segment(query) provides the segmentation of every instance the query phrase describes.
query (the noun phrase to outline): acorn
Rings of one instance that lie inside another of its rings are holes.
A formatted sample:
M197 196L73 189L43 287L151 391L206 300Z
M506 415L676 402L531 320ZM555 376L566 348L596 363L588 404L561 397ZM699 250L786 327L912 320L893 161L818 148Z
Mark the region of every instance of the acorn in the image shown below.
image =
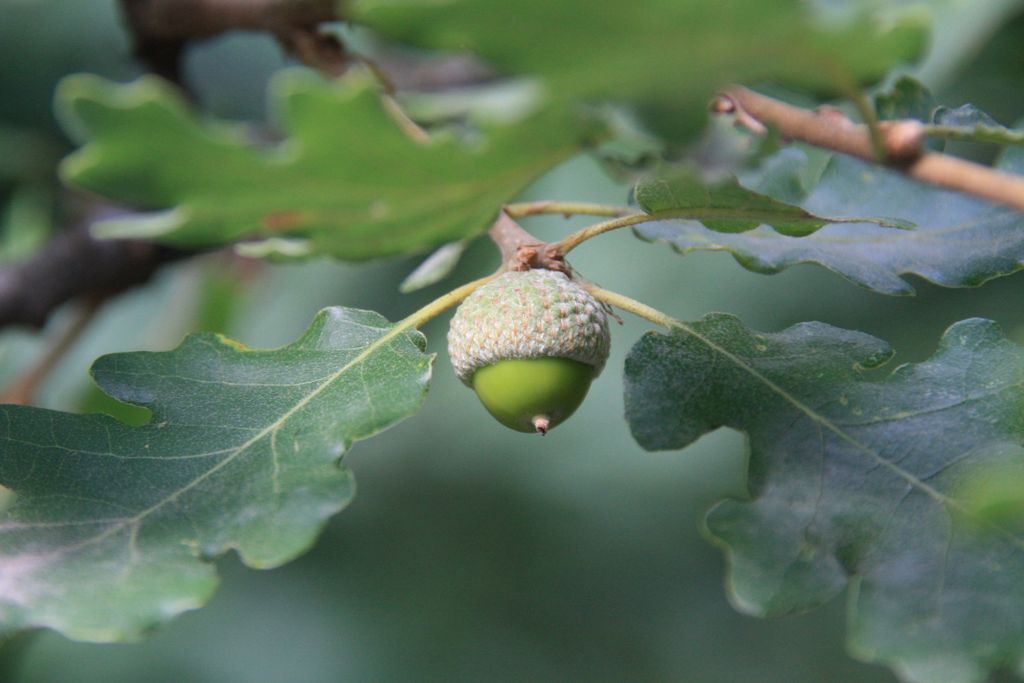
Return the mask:
M499 422L517 431L545 433L569 417L581 404L592 382L601 372L609 355L610 339L607 317L600 303L564 273L543 269L532 269L521 272L507 272L478 289L459 306L451 322L448 336L449 354L454 370L462 382L474 389L484 406Z

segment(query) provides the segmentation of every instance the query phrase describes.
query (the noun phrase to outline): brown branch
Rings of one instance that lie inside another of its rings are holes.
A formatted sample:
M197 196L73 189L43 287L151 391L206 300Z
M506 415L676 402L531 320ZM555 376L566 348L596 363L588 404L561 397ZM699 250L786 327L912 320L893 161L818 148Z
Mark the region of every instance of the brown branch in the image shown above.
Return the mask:
M924 132L918 121L895 121L880 123L887 157L885 163L913 178L931 184L963 192L1024 211L1024 177L1006 173L978 164L943 154L923 151ZM739 86L734 86L726 90L712 106L713 111L724 113L738 113L751 118L759 124L775 127L785 138L800 140L816 146L844 153L878 163L871 136L866 126L854 124L844 117L825 115L790 105ZM742 122L741 116L737 115L737 123Z
M505 212L501 211L497 219L490 229L489 234L492 240L500 249L502 260L502 269L514 271L524 271L533 268L543 268L571 274L571 269L558 249L556 244L549 244L539 240L524 229Z
M57 235L40 251L24 262L0 267L0 328L15 325L42 328L52 311L61 305L76 298L106 298L147 282L162 265L195 254L138 240L96 240L89 232L92 222L102 214L109 215L110 209L97 209L86 213L66 231Z
M343 63L345 54L335 38L320 32L320 23L339 20L336 0L120 0L124 14L136 40L135 54L156 73L178 83L182 83L181 58L187 42L211 38L231 30L265 31L275 36L285 49L300 61L336 74L347 68Z
M315 26L319 23L338 20L336 0L121 0L132 30L142 35L155 38L186 40L211 37L233 29L275 32L284 27Z
M285 51L297 60L330 76L339 76L354 62L365 63L377 72L385 89L392 94L396 90L436 90L485 82L495 78L495 72L478 58L468 54L430 56L412 55L405 51L385 48L375 52L373 62L349 53L336 37L321 30L321 24L342 20L337 0L120 0L125 19L135 38L135 54L154 72L177 83L182 84L181 57L188 42L209 39L232 30L267 32L274 36Z

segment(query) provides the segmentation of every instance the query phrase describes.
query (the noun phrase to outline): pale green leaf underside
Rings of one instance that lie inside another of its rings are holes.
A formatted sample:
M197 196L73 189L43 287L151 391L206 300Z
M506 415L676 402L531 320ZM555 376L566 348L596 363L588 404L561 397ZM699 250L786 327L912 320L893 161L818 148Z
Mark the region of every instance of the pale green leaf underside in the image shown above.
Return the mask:
M877 224L856 222L828 224L811 235L797 238L785 235L767 225L735 235L714 231L697 222L677 220L646 223L635 230L645 240L666 242L682 254L697 250L729 251L746 269L773 274L799 263L817 263L862 286L885 294L912 295L915 289L901 276L910 273L946 287L977 286L992 278L1016 272L1024 266L1024 214L965 195L916 182L899 173L839 155L827 160L823 171L817 171L820 152L791 147L768 159L760 171L743 176L743 186L781 201L796 204L814 215L836 217L880 216L913 224L914 230L893 230ZM1000 163L1002 170L1020 173L1024 168L1024 154L1020 148L1009 148Z
M1016 666L1024 660L1024 543L1019 530L977 525L958 500L973 475L986 467L1020 466L1024 431L1024 350L1006 340L993 322L969 319L948 329L935 356L922 364L901 366L883 380L867 380L859 368L882 365L892 354L886 343L862 333L842 330L820 323L802 323L774 335L749 331L734 317L718 314L665 335L649 333L632 349L626 363L626 413L636 439L647 449L676 449L723 425L745 432L750 442L749 502L723 501L707 517L707 533L726 549L730 562L728 582L734 603L743 611L765 615L791 613L817 606L850 588L850 646L859 657L889 663L911 680L956 683L980 682L991 669Z
M927 128L929 134L954 139L996 144L1013 145L1024 144L1024 127L1010 128L999 123L990 116L973 105L966 104L956 108L940 107L934 111L932 125Z
M940 147L942 138L1003 145L1015 145L1024 144L1024 127L1011 128L1003 125L971 103L956 107L938 106L930 91L920 82L908 76L902 76L896 80L889 90L875 95L876 112L880 119L913 119L925 122L925 133L933 139L929 141L929 146Z
M353 441L375 434L416 411L426 392L431 362L419 333L400 330L375 313L334 307L320 313L308 331L295 343L275 351L255 351L213 334L197 334L171 352L118 354L99 358L92 370L97 383L112 397L148 408L154 414L149 424L132 428L104 415L76 415L20 406L0 406L0 484L15 490L15 503L0 514L0 633L31 627L50 627L78 640L109 641L137 638L151 626L207 601L216 585L215 569L208 559L234 548L246 564L259 568L278 566L309 548L326 519L343 508L353 494L353 481L338 460Z
M733 176L714 183L703 180L696 171L683 167L661 169L656 175L639 181L633 191L636 203L655 220L675 214L698 220L703 227L716 232L731 233L747 232L763 225L769 226L780 234L792 237L804 237L831 223L842 222L869 222L888 228L912 229L913 225L908 222L894 219L862 217L852 218L827 218L808 211L795 204L787 203L743 187Z
M217 246L245 238L302 237L302 256L325 254L348 260L361 260L425 249L480 233L490 224L498 208L540 175L577 152L589 129L563 110L549 110L512 124L490 127L472 140L457 140L452 134L438 133L430 143L420 144L405 135L385 112L372 79L359 71L330 84L306 72L288 71L275 78L271 93L286 140L268 149L254 143L243 126L200 122L170 85L150 76L128 85L117 85L90 75L67 78L58 89L57 108L66 127L86 144L63 162L62 175L67 182L150 213L105 221L95 228L105 236L146 238L189 247ZM274 254L286 258L287 249Z
M467 241L457 241L442 246L432 253L403 280L398 289L403 293L408 293L422 289L443 280L454 270L467 246Z

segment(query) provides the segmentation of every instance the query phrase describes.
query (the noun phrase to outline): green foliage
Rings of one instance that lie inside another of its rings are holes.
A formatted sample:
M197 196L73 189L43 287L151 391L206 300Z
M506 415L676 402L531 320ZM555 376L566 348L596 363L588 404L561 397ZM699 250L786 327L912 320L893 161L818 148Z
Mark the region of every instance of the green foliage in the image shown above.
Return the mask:
M1000 124L987 114L971 104L966 104L956 108L938 107L933 114L934 126L929 130L933 134L954 139L1005 145L1014 144L1024 144L1024 128L1009 128Z
M936 105L933 95L924 85L915 79L904 75L898 79L889 89L875 95L874 101L877 117L882 120L913 119L930 123Z
M820 21L808 3L795 0L767 3L756 0L719 0L715 2L680 2L673 0L653 0L636 5L607 0L522 0L518 2L457 0L441 3L424 3L413 0L356 0L349 5L348 16L398 40L423 47L476 52L507 73L523 73L542 77L555 99L604 97L660 106L670 103L676 131L683 124L690 135L702 123L704 106L716 88L738 79L750 81L767 77L831 92L855 79L877 80L893 65L914 59L922 50L926 33L923 19L917 13L883 22L864 13L845 21Z
M57 91L56 112L66 131L83 143L60 167L63 181L127 211L92 226L100 236L142 238L190 248L233 246L238 254L271 260L325 255L352 262L435 250L400 286L407 293L446 278L501 208L538 178L598 141L595 155L622 178L641 178L631 197L649 215L624 218L644 240L664 241L679 251L727 251L751 271L773 274L800 263L816 263L876 293L912 295L908 274L948 287L970 287L1019 270L1024 262L1023 214L918 182L893 170L794 144L768 156L718 116L717 131L693 146L714 91L735 80L792 99L861 96L857 85L884 79L892 85L872 97L878 118L922 120L935 148L943 138L1008 145L1024 143L1022 129L1003 126L971 103L951 110L916 79L888 74L922 52L926 24L914 3L730 0L621 2L571 0L475 1L351 0L344 16L403 46L474 52L511 79L447 92L398 93L416 120L434 125L421 142L369 71L357 69L333 83L294 69L271 81L272 127L205 119L174 87L151 76L123 86L90 74L67 77ZM757 615L794 614L849 593L850 646L858 657L888 664L907 680L970 683L1024 660L1024 554L1022 482L1024 353L987 321L972 319L950 327L933 358L883 375L877 370L893 353L879 338L814 322L762 335L721 314L642 338L626 360L626 416L638 443L646 449L678 449L725 425L749 437L749 501L723 501L708 514L705 531L729 556L729 595L740 610ZM129 640L210 598L217 580L212 560L233 548L248 567L275 567L300 555L353 494L352 477L339 461L353 442L373 435L420 409L433 361L416 330L431 314L393 325L377 313L331 307L294 343L274 351L254 351L214 334L193 335L173 352L105 355L92 368L100 388L82 396L87 416L20 406L0 406L0 637L38 626L89 641ZM22 259L39 245L59 215L51 183L55 145L0 123L0 260ZM221 330L246 314L273 328L267 293L246 301L235 273L217 263L188 317L192 326ZM434 435L465 438L470 420L445 406L414 436L417 447ZM991 30L970 25L953 51L963 59ZM507 377L497 377L481 394L491 408L509 399ZM997 158L1002 171L1024 174L1024 150L1016 146ZM978 19L1007 15L1019 2L988 0L977 7ZM364 268L348 284L360 297L391 305L368 284ZM691 306L690 294L715 278L696 276L667 296ZM647 286L648 270L625 268L618 253L603 264ZM359 31L343 37L371 54L378 45ZM422 53L378 54L417 65ZM585 387L578 384L562 402L576 408ZM598 216L620 216L622 207L589 207ZM451 597L421 603L439 614ZM618 204L628 192L621 186L605 191ZM951 25L935 0L941 34Z
M683 167L663 171L638 183L633 192L637 203L658 221L677 213L686 217L687 222L697 219L701 225L711 231L729 233L747 232L763 225L770 225L778 234L803 238L830 223L843 222L871 222L886 227L912 228L910 221L861 218L824 218L809 212L796 205L786 203L743 187L738 181L732 178L715 183L704 181L695 170Z
M736 235L715 232L694 221L662 221L641 225L635 230L642 239L666 242L683 254L698 250L725 250L744 266L759 273L775 273L800 263L817 263L873 291L897 295L913 294L914 289L901 275L910 273L949 287L977 286L993 278L1020 270L1024 261L1024 216L1018 212L955 192L921 184L898 173L840 155L832 156L817 180L818 153L789 148L768 159L760 169L743 176L745 186L780 200L795 203L815 215L856 217L865 214L914 223L914 230L896 231L868 223L831 224L804 238L792 238L766 226ZM1024 171L1024 156L1015 148L1004 154L1000 167L1012 173Z
M45 625L75 638L98 641L134 639L158 622L205 603L217 583L210 559L233 548L249 566L268 568L287 562L311 546L326 519L344 507L353 495L352 475L337 462L353 441L371 436L418 410L426 392L432 358L423 353L423 336L392 325L375 313L335 307L321 312L299 341L276 351L254 351L217 335L197 333L172 352L116 354L99 359L92 369L96 381L111 397L150 409L153 419L143 427L129 427L105 415L74 415L28 407L4 406L0 411L0 484L15 491L14 503L0 515L0 622L3 631Z
M914 119L930 124L926 130L932 137L1002 145L1024 144L1024 128L1010 128L999 123L987 113L970 103L957 107L939 106L932 94L922 83L904 75L898 79L888 91L875 95L876 110L880 119Z
M409 293L427 287L444 279L454 270L467 245L466 241L460 240L442 246L435 251L404 279L399 288L402 293Z
M944 335L937 353L923 364L902 366L883 380L869 379L862 370L883 364L893 352L879 339L817 323L803 323L776 334L753 333L731 316L717 314L665 334L648 333L634 346L626 363L626 414L636 439L648 449L682 448L720 425L744 431L750 440L750 501L723 501L707 515L707 533L728 552L730 598L739 609L757 615L787 614L820 605L850 586L850 647L859 657L891 663L911 681L980 682L991 668L1014 665L1022 658L1024 599L1024 536L988 519L979 533L973 509L958 498L975 470L1019 459L1024 431L1020 386L1024 378L1024 350L1005 339L993 322L972 319L954 325Z
M279 119L288 138L269 151L254 145L244 127L200 122L173 89L151 76L124 87L89 76L71 77L60 86L57 105L66 126L87 144L65 161L61 172L67 182L139 208L162 211L101 222L95 229L107 236L147 238L184 246L218 246L244 238L286 236L307 242L298 255L329 254L345 260L363 260L428 248L485 231L501 204L510 200L532 180L576 152L591 129L561 110L543 112L516 124L488 129L483 140L460 140L452 133L438 132L427 145L412 141L389 117L368 74L359 72L331 84L302 72L287 72L276 78L273 89Z

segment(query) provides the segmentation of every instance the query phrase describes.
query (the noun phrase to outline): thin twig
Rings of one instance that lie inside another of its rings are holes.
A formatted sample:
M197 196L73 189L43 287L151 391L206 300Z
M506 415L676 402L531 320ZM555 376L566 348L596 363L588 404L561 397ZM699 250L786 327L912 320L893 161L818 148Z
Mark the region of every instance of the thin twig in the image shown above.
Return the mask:
M72 321L60 334L32 368L13 382L0 396L0 403L23 405L32 404L41 385L72 347L93 320L101 307L104 300L97 296L84 302Z
M381 92L379 96L382 104L389 116L408 137L414 141L421 144L425 144L429 143L431 139L429 133L412 119L408 115L393 96L386 92Z
M983 132L980 136L974 128L953 125L931 124L921 124L923 134L928 137L970 141L971 142L1005 145L1019 145L1024 143L1024 132L1021 128L1009 129L993 129L991 137L986 137Z
M1002 172L992 168L943 154L925 152L920 144L923 135L919 121L880 122L879 128L884 135L889 165L911 177L927 183L963 192L1024 211L1024 177ZM790 105L739 86L733 86L722 94L759 122L774 127L786 138L804 141L816 146L848 154L870 161L876 161L870 133L864 125L843 125L809 110Z
M645 213L632 213L632 214L597 223L572 233L561 240L552 245L555 252L561 254L563 257L583 242L610 231L639 224L648 221L659 220L658 216ZM661 216L661 218L669 218L668 212Z
M874 161L885 164L889 159L888 145L886 139L886 133L881 126L872 103L860 88L853 85L848 97L866 126L874 153Z
M402 320L395 324L388 334L392 336L408 329L417 329L433 319L459 304L477 289L492 280L498 275L500 271L485 277L480 278L457 288L438 298Z
M567 217L575 215L583 215L617 217L635 213L635 209L630 207L580 202L564 202L545 200L541 201L507 204L504 208L505 213L512 218L520 218L544 214L560 214Z
M583 287L596 299L601 302L628 312L661 326L671 329L678 326L678 321L666 314L641 302L609 290L604 289L590 283L583 283Z

